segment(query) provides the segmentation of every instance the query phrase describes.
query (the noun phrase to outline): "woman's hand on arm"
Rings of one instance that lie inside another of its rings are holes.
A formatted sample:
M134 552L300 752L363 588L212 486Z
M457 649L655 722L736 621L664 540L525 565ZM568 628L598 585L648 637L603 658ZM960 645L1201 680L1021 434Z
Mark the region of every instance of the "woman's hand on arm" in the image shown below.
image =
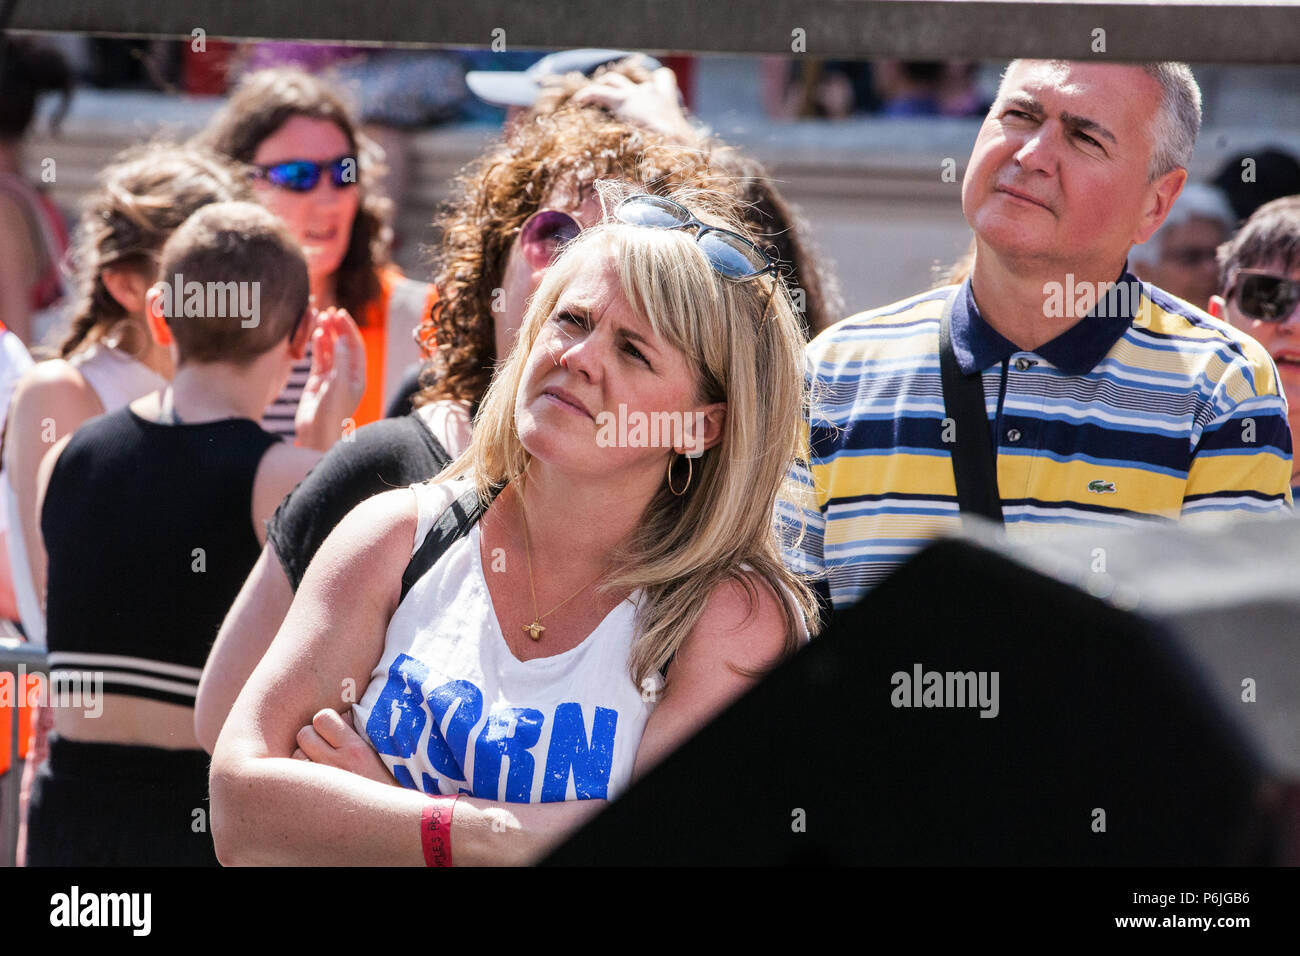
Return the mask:
M355 730L353 713L350 709L341 713L331 708L324 708L313 717L311 723L301 728L296 736L297 748L291 756L295 758L335 767L384 784L399 786L372 746Z
M458 865L519 865L535 862L606 805L605 800L581 800L538 805L506 803L462 797L455 806L452 828L453 862ZM310 724L298 730L295 758L333 767L391 786L399 786L371 746L354 727L351 711L346 715L327 708L317 713Z
M749 575L755 591L753 597L739 582L728 580L714 589L695 627L678 650L668 671L669 685L649 718L636 756L633 777L638 779L761 679L761 673L778 662L785 647L786 620L778 598L770 586L756 576Z

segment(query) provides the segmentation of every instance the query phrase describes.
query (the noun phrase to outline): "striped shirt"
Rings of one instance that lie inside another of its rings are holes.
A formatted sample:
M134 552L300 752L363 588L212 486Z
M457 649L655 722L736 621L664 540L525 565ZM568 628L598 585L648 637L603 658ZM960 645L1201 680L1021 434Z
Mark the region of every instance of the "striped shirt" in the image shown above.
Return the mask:
M423 354L415 339L415 332L438 299L434 286L406 278L392 266L381 268L378 273L380 294L364 305L356 317L364 351L366 386L358 405L350 417L353 429L384 418L386 405L398 394L407 372L420 366ZM296 438L295 417L311 373L312 349L310 342L303 358L294 362L283 390L264 412L261 424L266 431L292 441Z
M884 308L845 319L810 342L805 362L813 404L807 431L808 462L792 469L804 501L779 508L789 567L818 577L836 609L849 606L933 537L958 531L960 520L951 455L952 421L946 421L939 361L939 320L947 298L955 293L951 324L954 353L964 374L980 371L995 454L999 489L1008 535L1023 536L1079 525L1121 526L1223 514L1284 512L1290 509L1291 436L1272 358L1255 340L1126 272L1094 313L1034 351L1018 349L979 316L968 279L964 286L933 290Z
M262 428L293 443L296 436L295 420L298 406L310 375L313 351L310 343L304 357L294 362L284 387L279 395L264 411L261 423Z

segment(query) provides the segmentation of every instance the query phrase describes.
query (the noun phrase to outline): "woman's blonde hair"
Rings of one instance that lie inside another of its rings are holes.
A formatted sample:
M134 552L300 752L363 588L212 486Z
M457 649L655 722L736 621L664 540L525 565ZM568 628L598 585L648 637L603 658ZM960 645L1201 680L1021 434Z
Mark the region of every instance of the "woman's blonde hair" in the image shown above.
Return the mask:
M796 648L801 624L816 626L815 602L807 584L783 566L774 519L776 500L785 493L790 466L799 448L804 396L801 328L783 283L773 275L745 281L726 280L713 269L690 230L665 230L606 221L577 237L549 269L532 300L509 356L497 371L479 409L470 446L437 480L471 475L485 503L506 483L525 476L530 460L516 429L515 402L531 348L568 285L598 257L612 262L627 301L664 340L682 352L695 374L699 403L727 403L721 439L692 464L693 478L680 498L668 490L666 478L601 591L642 588L645 596L637 611L638 634L629 661L630 676L639 687L666 666L696 624L713 589L729 579L740 583L755 601L753 578L766 582L780 597L786 620L785 654ZM683 190L672 195L699 219L743 234L725 198L714 192ZM607 209L616 198L615 188L600 184Z

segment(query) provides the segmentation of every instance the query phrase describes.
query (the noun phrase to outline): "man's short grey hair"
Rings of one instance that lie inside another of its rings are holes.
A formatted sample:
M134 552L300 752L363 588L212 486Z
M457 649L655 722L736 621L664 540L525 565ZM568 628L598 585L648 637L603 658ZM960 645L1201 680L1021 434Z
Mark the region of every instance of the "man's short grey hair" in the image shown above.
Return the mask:
M1143 70L1158 83L1161 93L1161 101L1154 120L1152 153L1148 169L1148 177L1151 182L1175 169L1189 165L1202 120L1202 100L1199 87L1189 66L1185 63L1172 61L1157 61L1140 64ZM1006 77L1019 60L1014 60L1008 66L998 90L998 99L1001 97Z
M1179 167L1186 168L1189 164L1202 119L1202 101L1199 87L1190 68L1182 62L1164 61L1141 64L1144 71L1159 83L1161 90L1161 102L1155 121L1153 136L1153 150L1147 175L1151 181Z

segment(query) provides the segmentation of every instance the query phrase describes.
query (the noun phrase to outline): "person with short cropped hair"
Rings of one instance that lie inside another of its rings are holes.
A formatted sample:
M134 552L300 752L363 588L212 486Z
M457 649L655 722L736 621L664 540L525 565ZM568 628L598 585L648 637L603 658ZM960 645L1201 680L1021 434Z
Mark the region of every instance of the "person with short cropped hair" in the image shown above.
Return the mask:
M1290 512L1291 438L1273 360L1254 339L1128 272L1129 248L1148 239L1165 219L1183 187L1201 116L1199 88L1187 65L1018 60L1010 65L975 142L962 186L962 209L975 234L975 250L966 281L845 319L817 338L807 349L807 370L816 403L808 420L809 462L795 471L808 493L803 507L780 517L792 524L787 559L793 569L823 577L821 596L839 610L852 605L931 539L959 528L964 512L997 520L1014 536L1087 525L1118 526Z
M194 738L193 707L199 676L221 621L265 541L265 520L320 455L314 450L292 447L257 424L313 333L319 349L347 318L333 311L312 324L306 264L296 241L271 213L252 203L215 203L200 209L175 231L161 250L160 278L146 293L149 327L176 367L172 384L88 423L53 448L38 479L38 509L49 566L46 604L53 732L30 799L27 856L29 865L210 865L216 862L206 821L206 756ZM338 402L356 401L352 387L321 388L318 410L327 423L338 413ZM66 689L94 689L96 712L67 706Z
M158 252L173 230L205 203L247 198L250 194L233 166L208 151L159 143L127 149L102 170L94 187L85 196L71 251L67 293L71 320L55 358L36 363L16 381L5 422L0 490L6 517L5 545L18 615L26 638L37 645L45 643L44 601L46 564L37 508L37 476L53 445L92 418L110 412L165 385L173 370L167 350L152 342L144 315L144 297L153 277ZM50 723L48 710L39 706L33 708L29 758L24 764L20 818L34 780L35 768L44 760ZM20 819L16 858L21 866L24 857L25 828Z
M1300 429L1300 195L1278 198L1259 207L1231 240L1219 247L1220 292L1210 299L1209 312L1253 337L1267 350L1274 361L1289 410L1289 424L1293 439ZM1293 458L1291 480L1293 495L1300 494L1300 466Z

